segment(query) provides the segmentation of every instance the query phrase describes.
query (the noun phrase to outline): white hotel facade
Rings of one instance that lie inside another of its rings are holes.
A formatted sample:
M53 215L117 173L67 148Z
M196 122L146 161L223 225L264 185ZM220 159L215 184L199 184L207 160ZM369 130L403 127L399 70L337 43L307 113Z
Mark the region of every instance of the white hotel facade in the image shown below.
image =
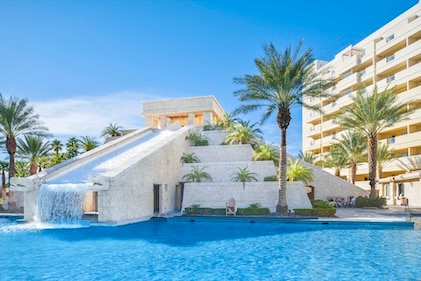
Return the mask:
M303 152L311 152L321 158L324 154L328 152L332 144L341 138L342 128L334 122L335 115L340 114L345 107L351 106L353 96L360 92L372 92L376 85L379 92L389 88L395 87L398 100L407 104L409 108L415 109L408 120L397 123L392 127L386 129L378 135L378 143L388 143L390 148L395 151L396 159L407 161L409 157L421 157L421 0L420 2L356 44L348 47L336 55L334 59L328 62L319 60L315 62L317 70L322 74L334 78L337 84L328 91L332 95L328 98L307 100L308 103L321 106L323 113L319 113L303 109ZM402 204L397 195L402 193L409 198L409 204L421 205L421 192L420 171L409 173L403 170L398 161L394 160L383 167L383 175L378 184L379 193L387 198L389 204ZM357 185L365 189L369 189L367 163L361 163L357 169ZM349 169L343 169L340 175L349 178Z

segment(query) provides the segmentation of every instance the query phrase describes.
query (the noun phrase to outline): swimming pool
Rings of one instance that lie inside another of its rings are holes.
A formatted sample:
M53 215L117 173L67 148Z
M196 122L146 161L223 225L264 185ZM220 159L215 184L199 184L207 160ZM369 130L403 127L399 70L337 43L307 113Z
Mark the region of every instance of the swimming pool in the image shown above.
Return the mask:
M37 229L25 224L17 224L0 218L0 243L2 251L0 280L266 280L421 280L421 231L403 227L388 227L381 225L350 224L346 226L340 224L302 223L278 223L251 221L247 223L182 219L156 220L122 226L94 226L82 228L56 229Z

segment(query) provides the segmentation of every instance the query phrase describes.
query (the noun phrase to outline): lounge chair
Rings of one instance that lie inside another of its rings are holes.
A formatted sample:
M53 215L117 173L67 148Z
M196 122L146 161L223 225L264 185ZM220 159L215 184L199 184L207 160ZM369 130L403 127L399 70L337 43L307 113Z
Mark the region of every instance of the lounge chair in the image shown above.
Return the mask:
M230 198L226 203L226 216L231 215L236 216L237 209L236 204L236 202L234 198Z

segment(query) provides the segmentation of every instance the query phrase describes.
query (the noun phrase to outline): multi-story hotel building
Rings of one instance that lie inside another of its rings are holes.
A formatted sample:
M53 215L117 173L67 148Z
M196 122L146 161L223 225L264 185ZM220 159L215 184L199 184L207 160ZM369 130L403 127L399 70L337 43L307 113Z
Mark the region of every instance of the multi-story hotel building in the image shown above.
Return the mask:
M342 133L341 127L334 122L335 115L340 114L344 108L352 105L352 97L359 93L370 92L377 86L379 92L389 88L395 87L399 102L405 103L411 108L415 109L408 120L397 123L393 126L382 131L378 136L379 143L388 143L390 148L394 150L398 160L413 156L421 155L421 2L420 2L356 44L348 47L336 55L334 59L328 62L324 61L316 61L315 65L319 73L334 78L337 84L329 90L330 98L306 100L311 104L320 106L324 112L320 114L316 112L303 109L303 151L313 153L321 158L324 154L328 152L332 144L339 139ZM383 169L383 178L393 177L405 173L396 160L387 164ZM357 185L367 189L369 185L367 181L368 173L367 163L363 163L357 167ZM341 171L342 176L349 178L349 171L346 169ZM385 194L392 191L384 190L379 184L381 193Z

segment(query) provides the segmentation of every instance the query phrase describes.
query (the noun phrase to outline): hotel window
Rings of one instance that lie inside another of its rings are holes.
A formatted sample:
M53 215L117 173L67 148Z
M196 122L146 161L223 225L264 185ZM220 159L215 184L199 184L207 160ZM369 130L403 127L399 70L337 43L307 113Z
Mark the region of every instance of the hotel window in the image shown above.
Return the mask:
M394 53L393 55L389 56L386 58L386 62L389 62L395 59Z
M393 34L391 35L386 38L386 42L388 42L394 39L395 37L395 35Z
M361 71L360 71L359 75L360 73L360 76L362 76L366 74L366 70L365 69Z
M388 79L386 79L387 83L389 83L395 80L395 76L393 75L390 76L386 78Z
M403 195L405 195L404 190L404 185L403 183L399 183L398 186L398 196L402 194Z
M350 89L346 91L343 93L343 97L344 96L348 95L352 93L352 89Z
M392 136L392 137L388 139L388 144L392 144L395 143L395 136Z

